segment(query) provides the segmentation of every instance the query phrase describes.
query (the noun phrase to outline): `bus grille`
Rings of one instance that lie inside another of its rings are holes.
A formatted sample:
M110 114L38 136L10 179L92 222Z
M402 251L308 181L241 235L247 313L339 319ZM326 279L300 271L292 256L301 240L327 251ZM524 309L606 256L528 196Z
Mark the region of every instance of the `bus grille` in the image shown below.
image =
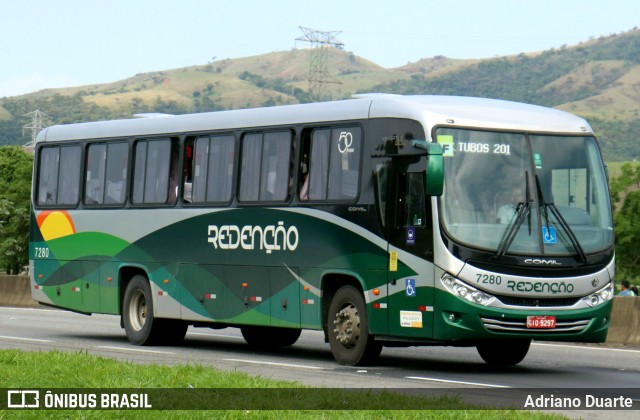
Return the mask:
M530 298L524 297L504 296L500 295L496 298L506 305L517 306L542 307L562 307L575 305L581 298L572 297L568 298Z
M556 327L552 329L535 329L527 328L527 323L526 318L521 320L507 319L481 318L484 327L491 331L498 332L517 332L540 333L554 333L579 332L585 329L589 325L590 319L570 321L562 321L558 320L556 323Z

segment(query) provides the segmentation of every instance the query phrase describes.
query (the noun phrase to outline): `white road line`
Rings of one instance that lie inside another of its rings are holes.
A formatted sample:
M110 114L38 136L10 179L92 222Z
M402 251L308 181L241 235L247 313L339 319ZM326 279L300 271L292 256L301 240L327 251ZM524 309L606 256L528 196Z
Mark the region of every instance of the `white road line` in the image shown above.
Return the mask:
M537 346L558 347L574 349L581 349L601 351L614 352L621 352L640 353L640 350L624 349L613 348L605 347L594 347L574 345L553 344L539 343L532 343L532 345Z
M96 348L114 350L132 352L148 353L157 354L175 355L175 353L173 352L162 351L152 350L148 350L133 348L124 347L110 346L93 346Z
M410 376L404 378L407 379L427 381L444 383L459 384L465 385L478 386L494 388L511 388L510 386L493 384L481 383L474 382L458 381L450 380L435 378L427 378L423 377Z
M0 339L16 340L37 342L48 343L53 342L52 340L42 339L26 338L22 337L4 336L0 336Z
M238 362L253 364L266 365L272 366L287 367L305 369L318 370L322 370L325 368L315 366L303 365L292 364L284 363L271 362L240 359L221 359L225 361Z

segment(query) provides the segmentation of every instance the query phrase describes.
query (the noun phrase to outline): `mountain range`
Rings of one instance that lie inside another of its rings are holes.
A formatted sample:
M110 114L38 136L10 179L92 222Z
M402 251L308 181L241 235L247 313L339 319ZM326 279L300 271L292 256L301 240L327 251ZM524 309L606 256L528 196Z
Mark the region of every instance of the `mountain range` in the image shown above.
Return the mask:
M628 32L592 39L573 46L485 59L461 60L438 56L424 59L393 69L384 68L351 52L335 48L323 50L297 49L243 58L219 60L202 65L141 74L110 83L59 89L48 89L26 95L0 98L0 144L23 144L29 140L23 133L23 127L29 123L28 114L37 109L49 116L49 123L68 123L130 117L136 113L162 112L175 114L309 102L315 99L309 92L310 61L320 58L326 62L323 87L325 100L347 98L356 93L371 92L385 92L403 94L438 94L487 97L525 102L562 109L586 118L595 130L606 161L628 161L640 158L640 143L636 140L640 127L640 29L635 28Z

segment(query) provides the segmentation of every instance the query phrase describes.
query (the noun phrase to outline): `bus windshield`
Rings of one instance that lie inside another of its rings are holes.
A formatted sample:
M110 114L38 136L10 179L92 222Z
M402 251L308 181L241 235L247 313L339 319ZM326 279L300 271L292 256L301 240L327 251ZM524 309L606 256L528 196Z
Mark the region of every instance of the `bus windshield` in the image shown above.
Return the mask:
M595 139L590 136L564 136L498 132L445 128L437 130L437 141L443 145L445 161L445 189L441 201L441 221L447 234L455 241L470 247L501 254L577 256L584 262L585 255L609 248L613 241L613 226L605 173Z

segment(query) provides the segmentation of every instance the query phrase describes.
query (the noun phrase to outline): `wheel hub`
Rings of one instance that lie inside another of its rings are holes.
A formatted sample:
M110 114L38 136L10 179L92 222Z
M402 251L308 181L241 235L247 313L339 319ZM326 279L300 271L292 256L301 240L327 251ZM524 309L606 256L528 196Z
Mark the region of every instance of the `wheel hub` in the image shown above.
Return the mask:
M346 347L353 347L359 339L360 333L360 322L358 310L353 306L349 306L344 308L337 313L333 323L335 327L333 331L338 342L339 342Z
M147 310L147 303L143 293L138 291L132 299L132 300L129 312L130 318L131 323L134 330L139 331L143 328L146 322Z

